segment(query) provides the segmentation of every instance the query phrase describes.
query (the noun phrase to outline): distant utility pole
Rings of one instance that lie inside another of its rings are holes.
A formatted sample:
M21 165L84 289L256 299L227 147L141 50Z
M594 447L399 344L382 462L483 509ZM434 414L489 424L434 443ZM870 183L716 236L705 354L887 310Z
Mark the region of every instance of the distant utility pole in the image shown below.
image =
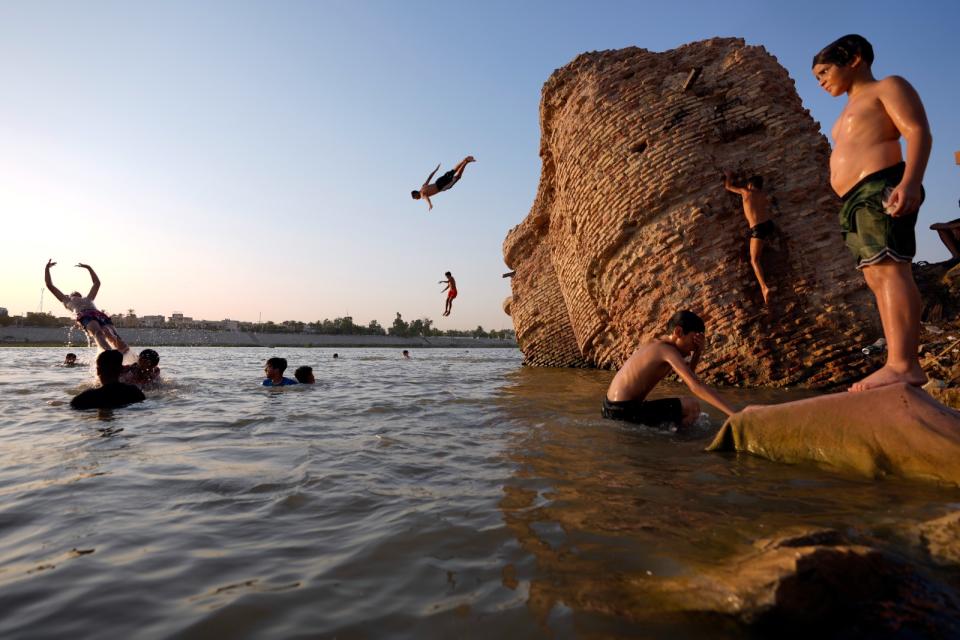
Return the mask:
M40 289L41 293L40 298L39 313L42 314L43 312L43 299L45 290L46 289L42 288Z

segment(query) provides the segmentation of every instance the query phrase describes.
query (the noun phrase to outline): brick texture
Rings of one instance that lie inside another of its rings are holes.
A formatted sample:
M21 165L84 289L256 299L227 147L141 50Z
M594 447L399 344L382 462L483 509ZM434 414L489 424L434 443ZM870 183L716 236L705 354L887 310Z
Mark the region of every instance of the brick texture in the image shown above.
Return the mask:
M763 47L747 46L741 39L711 39L659 54L637 48L585 53L552 74L543 87L540 110L542 171L537 196L526 219L508 233L503 249L506 264L516 272L504 309L511 315L527 365L618 368L640 342L660 335L672 312L686 307L702 315L708 324L708 342L700 372L709 381L728 384L825 386L861 375L867 366L858 348L879 336L879 323L871 297L844 246L836 219L840 203L829 187L829 145L802 104L785 69ZM739 196L725 191L721 181L724 167L742 176L762 174L780 234L768 243L763 262L769 283L778 288L765 308L747 256L747 226Z

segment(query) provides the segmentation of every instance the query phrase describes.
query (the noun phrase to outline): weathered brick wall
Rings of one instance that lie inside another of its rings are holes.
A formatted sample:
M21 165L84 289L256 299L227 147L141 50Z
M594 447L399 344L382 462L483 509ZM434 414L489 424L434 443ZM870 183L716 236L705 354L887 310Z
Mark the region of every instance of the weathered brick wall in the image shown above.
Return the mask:
M748 46L740 39L712 39L658 54L637 48L583 54L553 74L543 88L540 117L542 172L538 193L527 219L509 232L504 244L505 261L515 272L508 308L529 365L619 367L641 341L656 337L673 311L686 307L701 314L708 323L708 347L701 372L716 383L825 385L859 375L865 365L857 347L879 335L875 309L840 235L837 222L838 200L828 185L828 143L803 106L787 73L762 47ZM727 167L744 176L763 174L781 235L768 244L763 263L774 292L770 306L765 308L746 253L748 229L739 196L724 191L720 172Z

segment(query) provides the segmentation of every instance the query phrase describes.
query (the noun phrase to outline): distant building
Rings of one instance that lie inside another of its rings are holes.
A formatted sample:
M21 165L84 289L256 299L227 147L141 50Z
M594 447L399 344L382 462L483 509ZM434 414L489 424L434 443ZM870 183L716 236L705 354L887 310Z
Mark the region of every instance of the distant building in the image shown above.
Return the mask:
M185 316L181 313L175 311L168 319L169 324L177 328L197 328L198 324L192 317Z
M0 307L0 317L8 317L8 311L5 307Z
M144 327L160 327L164 326L165 322L165 317L162 315L146 315L141 317L140 318L140 325Z

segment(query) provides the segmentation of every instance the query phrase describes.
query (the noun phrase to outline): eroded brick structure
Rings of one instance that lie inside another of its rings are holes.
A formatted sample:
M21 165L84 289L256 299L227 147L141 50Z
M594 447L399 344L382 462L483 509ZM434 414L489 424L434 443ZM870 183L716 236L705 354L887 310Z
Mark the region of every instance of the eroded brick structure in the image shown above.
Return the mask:
M583 54L553 74L544 85L540 110L542 174L536 199L527 218L509 233L504 244L505 261L515 272L505 310L512 315L520 346L529 365L618 367L641 341L658 335L672 312L687 307L700 313L708 323L708 348L701 371L711 381L752 385L791 384L823 385L847 379L868 367L857 347L880 336L875 308L843 244L837 222L839 199L829 190L828 144L803 106L787 73L763 47L747 46L741 39L712 39L658 54L637 48ZM743 176L761 174L774 201L773 217L781 233L768 244L764 263L770 284L778 288L765 308L746 254L748 230L739 196L723 190L721 171L726 167Z

